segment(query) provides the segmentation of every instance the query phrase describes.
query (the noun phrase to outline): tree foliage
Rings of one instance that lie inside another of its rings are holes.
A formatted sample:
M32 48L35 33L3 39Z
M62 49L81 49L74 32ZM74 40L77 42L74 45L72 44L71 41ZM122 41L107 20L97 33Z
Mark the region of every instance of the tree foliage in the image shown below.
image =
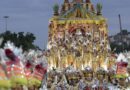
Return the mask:
M101 3L97 3L97 7L96 5L97 10L97 14L100 15L102 10L102 4Z
M112 43L110 43L111 48L114 53L119 53L127 51L130 51L130 45L126 44L128 43L123 42L119 44L118 44L114 42Z
M5 43L8 41L10 41L14 43L17 47L22 47L24 51L25 50L33 49L40 48L38 47L35 45L34 46L34 42L36 39L36 37L34 36L35 35L29 32L25 33L23 32L19 32L17 33L13 32L13 33L9 31L7 31L5 32L0 34L0 37L4 38L2 45L0 47L2 47L3 48Z
M57 5L56 3L53 7L54 14L57 15L58 15L59 7L58 3Z

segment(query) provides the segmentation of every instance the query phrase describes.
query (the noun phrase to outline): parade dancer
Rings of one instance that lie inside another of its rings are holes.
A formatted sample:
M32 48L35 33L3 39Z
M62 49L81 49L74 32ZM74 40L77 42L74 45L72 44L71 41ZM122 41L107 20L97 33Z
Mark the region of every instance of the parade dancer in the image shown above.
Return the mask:
M106 79L103 80L103 84L102 87L103 85L103 90L107 90L108 88L108 83Z
M8 79L6 69L6 65L4 59L4 50L2 49L0 49L0 89L5 90L9 89L11 86L10 80ZM2 44L3 40L3 38L0 38L0 46Z
M29 90L33 89L33 86L35 82L34 83L32 72L33 74L33 68L34 66L31 60L27 60L27 62L25 64L25 68L24 68L26 79L27 77L27 86Z
M42 79L40 90L47 90L47 72L45 72L45 74L43 76L43 81Z
M47 90L47 75L48 77L47 72L48 64L47 60L46 56L47 58L47 52L44 51L42 56L41 56L40 60L42 60L43 64L42 62L42 67L46 70L44 74L43 73L43 77L40 90Z
M86 85L84 79L81 79L79 82L78 88L79 90L83 90L84 89Z
M6 69L5 63L2 59L2 57L0 57L0 90L8 90L11 86L11 85L10 81L7 76L6 70L5 67ZM1 52L0 51L0 53L1 53Z
M65 75L63 73L62 78L60 82L61 86L63 90L68 90L69 87L68 84L67 80Z
M99 84L99 80L96 78L94 78L92 88L94 90L98 90Z
M58 83L58 79L57 74L54 79L54 82L49 90L56 90Z
M6 62L7 70L7 75L10 80L11 80L12 90L23 90L23 86L27 85L27 79L26 79L23 67L22 63L18 57L16 56L15 55L12 50L8 49L5 49L5 54L9 60Z
M42 81L44 77L45 73L46 75L47 69L43 67L43 63L40 63L36 65L33 72L34 83L35 81L34 89L38 90L40 87L42 83Z
M130 67L128 67L127 70L128 73L127 82L128 87L130 88Z

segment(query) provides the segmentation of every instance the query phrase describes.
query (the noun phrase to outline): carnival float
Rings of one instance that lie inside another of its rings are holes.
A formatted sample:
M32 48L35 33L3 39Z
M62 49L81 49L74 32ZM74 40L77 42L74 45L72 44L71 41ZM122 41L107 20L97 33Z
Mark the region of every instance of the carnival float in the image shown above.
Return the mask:
M50 90L62 90L60 89L67 90L119 90L126 90L126 87L128 87L128 81L127 79L129 75L128 74L128 62L127 58L123 53L119 54L114 54L110 47L108 35L108 29L107 20L102 14L102 6L99 2L96 6L96 10L90 0L64 0L64 2L61 6L61 7L57 4L53 6L54 13L52 17L49 22L49 32L47 48L48 56L47 55L48 65L48 72L49 70L48 77L48 83L49 81L48 88ZM65 75L65 79L63 81L63 79L64 74Z
M54 6L54 16L50 19L49 30L49 38L47 48L50 52L50 57L48 58L49 68L50 70L53 66L55 68L62 69L69 66L69 65L73 65L75 69L83 69L87 66L91 67L95 72L99 67L106 69L107 69L111 67L114 63L114 58L110 57L111 53L111 51L108 39L108 31L107 22L106 18L103 17L101 11L102 7L101 4L97 4L97 12L95 9L92 3L88 0L87 0L83 2L83 0L74 0L71 2L70 2L67 0L65 0L63 5L62 6L61 12L59 12L59 6L57 5Z

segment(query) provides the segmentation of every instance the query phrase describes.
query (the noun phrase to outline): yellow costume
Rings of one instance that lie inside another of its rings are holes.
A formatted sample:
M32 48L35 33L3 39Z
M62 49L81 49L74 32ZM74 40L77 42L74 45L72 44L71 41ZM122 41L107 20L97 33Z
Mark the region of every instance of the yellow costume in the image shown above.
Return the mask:
M2 65L0 63L0 89L9 89L11 87L11 83L9 79L7 77L5 73L7 71L4 71Z

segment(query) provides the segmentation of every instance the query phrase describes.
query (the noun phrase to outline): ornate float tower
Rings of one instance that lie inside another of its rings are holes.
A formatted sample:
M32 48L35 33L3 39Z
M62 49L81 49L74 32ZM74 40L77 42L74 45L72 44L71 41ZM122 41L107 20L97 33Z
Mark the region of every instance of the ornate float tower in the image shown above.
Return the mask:
M69 65L73 65L74 68L78 69L82 69L87 66L89 66L95 70L99 67L102 67L106 69L110 67L111 66L113 62L109 55L110 55L111 52L108 39L108 32L106 20L102 15L101 10L102 10L102 6L99 2L97 5L95 10L94 6L90 0L74 0L70 2L69 0L64 0L64 2L62 6L60 8L58 5L54 5L53 10L54 10L54 14L52 18L50 20L49 28L49 32L48 43L47 48L49 52L48 63L49 61L49 66L50 68L55 67L53 68L63 69L64 67L68 67Z

